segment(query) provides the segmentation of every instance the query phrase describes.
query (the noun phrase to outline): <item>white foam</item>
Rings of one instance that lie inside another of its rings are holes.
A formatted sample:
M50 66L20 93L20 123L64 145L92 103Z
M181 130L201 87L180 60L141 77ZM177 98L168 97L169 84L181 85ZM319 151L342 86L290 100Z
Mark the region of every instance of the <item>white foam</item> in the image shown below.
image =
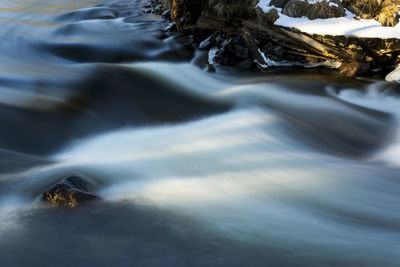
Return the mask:
M225 114L176 126L135 129L128 128L89 138L76 143L55 157L60 163L60 167L69 166L103 180L102 196L109 201L129 200L139 205L153 206L187 216L207 224L209 228L230 238L262 243L266 240L274 240L276 246L286 243L306 242L313 235L312 244L342 243L350 237L360 241L369 238L362 230L348 226L344 229L341 222L324 217L311 209L313 203L320 205L321 212L329 214L337 208L348 214L358 214L361 210L364 216L378 218L384 221L398 220L398 213L392 212L399 200L394 198L392 193L379 191L375 186L382 181L371 176L372 171L350 161L333 158L310 149L289 138L278 128L276 116L258 109L234 110ZM384 210L380 205L391 202Z
M30 209L31 209L31 205L27 204L24 200L19 197L15 196L4 196L0 198L0 236L5 233L9 231L14 231L18 230L22 227L19 219L21 215L25 213Z
M377 161L382 161L387 163L390 165L400 165L400 161L399 157L400 153L400 98L395 95L390 95L383 93L379 90L381 86L379 83L369 87L366 93L355 90L344 90L339 93L337 97L347 102L355 104L359 106L368 108L388 113L394 116L395 122L398 126L397 133L393 141L389 143L386 147L376 153L370 160Z
M186 63L173 64L162 62L146 62L142 63L126 64L126 67L132 68L145 74L150 74L154 80L156 75L160 76L159 79L166 80L171 84L177 84L176 90L182 90L183 87L186 90L190 90L190 93L200 96L208 96L228 87L232 86L234 82L222 76L211 75L208 73L201 70L192 64Z

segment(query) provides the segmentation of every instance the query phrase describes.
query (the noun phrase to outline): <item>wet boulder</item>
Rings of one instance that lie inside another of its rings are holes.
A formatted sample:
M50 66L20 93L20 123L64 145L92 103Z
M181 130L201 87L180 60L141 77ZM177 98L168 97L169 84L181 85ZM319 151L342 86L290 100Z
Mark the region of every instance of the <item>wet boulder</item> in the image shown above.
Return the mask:
M343 62L339 68L339 73L348 77L354 77L360 74L367 72L369 69L369 64L366 62L358 62L352 61L354 62Z
M77 176L68 176L44 192L42 196L43 201L49 202L51 204L55 206L62 206L74 208L80 205L99 198L99 197L94 194L93 188L88 182Z

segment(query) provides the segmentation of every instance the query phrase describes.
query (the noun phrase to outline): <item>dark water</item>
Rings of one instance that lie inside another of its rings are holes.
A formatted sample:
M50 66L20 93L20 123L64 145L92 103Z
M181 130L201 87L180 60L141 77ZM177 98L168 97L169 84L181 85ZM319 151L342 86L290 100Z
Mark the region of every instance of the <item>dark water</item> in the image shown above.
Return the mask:
M179 35L162 33L166 24L158 17L142 12L145 1L2 0L0 7L0 266L400 266L400 187L399 172L400 136L398 132L400 105L396 84L345 79L330 71L289 68L260 73L255 71L241 72L224 68L215 73L208 73L190 63L200 53L186 49ZM75 210L51 208L37 200L42 191L71 173L84 176L98 188L103 200Z

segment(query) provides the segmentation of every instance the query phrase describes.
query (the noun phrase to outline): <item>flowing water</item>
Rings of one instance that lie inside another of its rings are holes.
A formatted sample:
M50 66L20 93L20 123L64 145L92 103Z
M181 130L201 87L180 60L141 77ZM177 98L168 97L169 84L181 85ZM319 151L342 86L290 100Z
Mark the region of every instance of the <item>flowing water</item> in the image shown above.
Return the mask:
M143 13L145 1L101 0L0 0L0 266L396 266L400 266L400 136L399 131L400 101L397 85L382 82L347 80L327 71L283 68L261 73L256 71L240 72L226 68L210 74L189 62L203 52L186 49L179 35L162 33L166 23L156 16ZM38 201L42 192L68 174L80 174L95 185L102 200L74 209L57 209Z

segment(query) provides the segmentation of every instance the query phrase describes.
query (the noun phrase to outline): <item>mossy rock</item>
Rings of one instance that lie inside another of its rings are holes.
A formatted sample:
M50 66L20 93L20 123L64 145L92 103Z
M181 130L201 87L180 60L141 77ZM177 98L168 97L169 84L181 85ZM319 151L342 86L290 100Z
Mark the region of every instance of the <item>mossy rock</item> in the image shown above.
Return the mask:
M93 193L93 187L87 182L81 178L77 176L68 176L47 190L42 194L42 200L48 202L54 206L62 206L67 207L74 208L82 204L100 198Z

